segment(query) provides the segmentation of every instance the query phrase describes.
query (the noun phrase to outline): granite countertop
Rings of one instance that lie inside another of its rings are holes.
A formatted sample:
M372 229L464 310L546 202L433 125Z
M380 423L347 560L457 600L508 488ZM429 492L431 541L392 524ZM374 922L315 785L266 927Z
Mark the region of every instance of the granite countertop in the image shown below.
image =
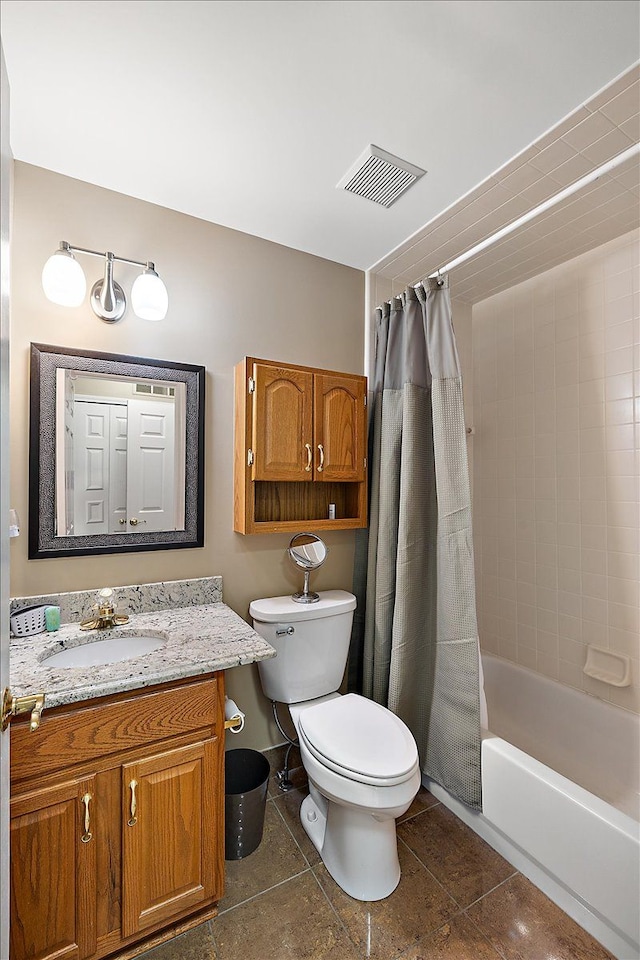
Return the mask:
M44 633L24 638L12 638L10 642L10 669L12 694L18 697L44 691L45 709L57 706L231 668L275 657L275 651L240 617L223 602L210 603L132 614L128 623L110 630L81 631L77 623L65 623L56 633ZM105 665L76 667L47 667L46 657L70 647L126 635L151 635L164 640L160 648L138 657Z

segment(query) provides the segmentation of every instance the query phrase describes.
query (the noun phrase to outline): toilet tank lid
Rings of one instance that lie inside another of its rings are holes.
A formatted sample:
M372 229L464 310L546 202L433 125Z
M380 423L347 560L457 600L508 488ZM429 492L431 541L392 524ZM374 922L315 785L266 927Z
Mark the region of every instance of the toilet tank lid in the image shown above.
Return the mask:
M356 598L350 593L339 589L320 592L320 600L314 603L304 604L294 601L290 595L256 600L250 604L249 613L254 620L260 622L292 622L325 618L347 613L354 610L356 606Z

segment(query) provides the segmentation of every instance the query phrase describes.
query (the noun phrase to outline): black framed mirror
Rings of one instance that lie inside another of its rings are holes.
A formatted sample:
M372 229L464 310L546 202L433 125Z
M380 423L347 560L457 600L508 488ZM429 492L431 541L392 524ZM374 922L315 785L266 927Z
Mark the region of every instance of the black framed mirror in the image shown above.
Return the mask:
M204 544L204 418L205 370L203 366L31 343L30 386L29 519L29 559L200 547Z

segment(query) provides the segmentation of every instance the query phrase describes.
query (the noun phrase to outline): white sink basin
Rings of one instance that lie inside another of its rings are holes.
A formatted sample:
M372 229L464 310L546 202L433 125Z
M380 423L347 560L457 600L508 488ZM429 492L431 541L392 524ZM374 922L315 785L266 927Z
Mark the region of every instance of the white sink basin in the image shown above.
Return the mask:
M149 653L163 646L166 640L162 637L147 635L143 636L122 634L99 640L89 640L73 647L69 647L42 660L42 665L46 667L85 667L103 665L136 658Z

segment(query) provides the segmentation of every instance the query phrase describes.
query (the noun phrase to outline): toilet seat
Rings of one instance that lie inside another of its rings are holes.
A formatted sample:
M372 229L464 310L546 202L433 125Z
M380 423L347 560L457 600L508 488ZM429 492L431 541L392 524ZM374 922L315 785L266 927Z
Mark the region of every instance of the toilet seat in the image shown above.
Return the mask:
M414 739L403 721L386 708L367 698L354 694L346 694L304 709L299 715L298 732L310 753L322 764L345 778L376 786L393 786L404 782L413 776L418 766L418 755Z

